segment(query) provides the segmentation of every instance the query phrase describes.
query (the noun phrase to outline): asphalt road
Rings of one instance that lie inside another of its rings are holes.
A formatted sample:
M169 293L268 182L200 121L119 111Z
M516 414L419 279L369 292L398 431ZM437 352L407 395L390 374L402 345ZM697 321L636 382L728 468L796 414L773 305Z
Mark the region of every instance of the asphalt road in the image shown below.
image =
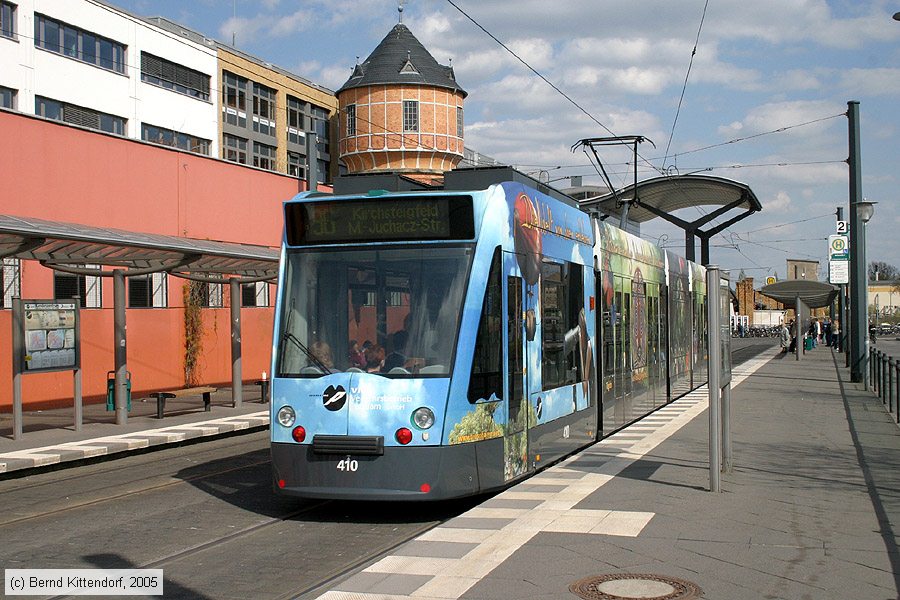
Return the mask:
M479 498L440 504L363 503L303 501L279 497L272 493L267 431L263 431L0 482L0 564L4 568L163 568L166 598L219 599L280 599L308 595L347 572L377 559L381 554L483 500ZM748 338L733 340L734 363L742 362L778 342L774 339Z

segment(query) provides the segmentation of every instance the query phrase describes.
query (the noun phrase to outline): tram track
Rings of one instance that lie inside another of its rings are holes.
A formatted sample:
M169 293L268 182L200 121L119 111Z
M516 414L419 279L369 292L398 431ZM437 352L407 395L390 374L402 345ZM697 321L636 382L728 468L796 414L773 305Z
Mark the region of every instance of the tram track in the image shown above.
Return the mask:
M328 500L288 505L270 505L268 512L250 504L238 502L235 506L254 511L265 519L255 523L237 523L240 528L229 531L217 530L214 536L191 545L148 546L159 553L147 553L128 564L128 568L165 569L168 595L178 598L216 597L210 590L228 588L209 574L194 573L194 565L215 565L214 573L229 573L229 557L244 557L250 561L243 565L252 574L252 564L277 556L287 561L292 546L310 545L328 559L306 564L312 567L285 579L267 581L263 596L279 600L314 598L343 579L376 562L399 547L483 500L470 498L463 502L444 503L440 509L418 507L412 510L398 508L395 503L352 503ZM235 482L252 482L253 486L245 489L248 494L271 493L261 482L260 469L269 463L269 455L260 456L259 440L245 439L237 443L233 439L205 450L200 446L184 455L175 455L174 462L188 466L174 469L168 457L142 455L130 464L114 463L90 465L92 472L38 477L32 481L18 480L16 485L0 490L0 503L15 498L15 492L29 492L37 497L55 485L67 488L88 477L97 476L101 486L86 493L101 493L101 497L85 497L63 506L61 493L50 501L58 506L24 515L0 516L0 528L16 526L39 528L46 526L40 519L78 520L78 510L105 511L104 505L113 506L124 498L135 498L141 502L157 502L152 494L170 497L173 489L185 483L215 493L216 486L239 487ZM772 343L752 343L732 350L732 364L738 365L772 348ZM141 469L154 469L150 479L140 476ZM132 478L124 484L137 487L121 490L123 476ZM252 476L239 474L244 469L257 470ZM118 555L123 557L142 553L128 550ZM299 553L293 557L293 564L302 564L296 559L308 557ZM178 506L174 504L169 514L179 515ZM181 509L179 519L189 513ZM54 596L55 600L73 596Z
M256 460L229 467L192 475L177 477L173 474L161 474L150 477L140 477L124 484L120 479L104 487L90 490L91 495L104 494L110 489L133 483L141 483L146 484L137 488L72 502L69 496L64 498L65 506L26 515L12 517L7 513L0 514L0 528L48 517L69 513L82 509L186 484L193 485L201 481L249 468L258 467L270 462L267 453L264 459ZM6 489L0 489L0 503L13 494L37 490L51 486L60 486L84 479L84 472L67 476L44 479L24 485L14 485ZM101 468L88 476L99 476L115 478L119 474L132 472L141 466L116 464L110 461L108 468ZM181 460L191 462L193 456L210 453L210 449L197 446L197 451ZM239 446L260 445L258 440L243 441ZM165 481L146 485L149 481L165 479ZM152 462L159 462L155 458Z

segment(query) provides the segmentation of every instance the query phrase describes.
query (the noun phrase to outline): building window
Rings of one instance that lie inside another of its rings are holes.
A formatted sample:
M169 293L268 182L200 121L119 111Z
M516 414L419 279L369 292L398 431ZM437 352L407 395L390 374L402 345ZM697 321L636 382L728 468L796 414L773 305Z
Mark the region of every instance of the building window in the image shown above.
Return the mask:
M16 39L16 5L0 0L0 35L13 39Z
M330 154L330 142L328 134L328 120L329 118L327 110L313 106L311 109L312 114L313 126L317 136L317 150L323 154Z
M305 179L306 175L305 157L299 153L291 152L287 152L287 158L288 174L296 178Z
M42 97L35 96L35 114L47 118L119 135L125 135L126 119L98 111Z
M12 109L16 109L16 91L12 89L0 86L0 107L5 108Z
M101 288L101 277L95 276L77 275L58 271L54 271L53 279L54 299L80 298L80 308L98 308L102 307ZM96 268L96 265L84 265L88 268Z
M142 140L158 144L182 149L187 151L205 155L209 155L210 140L209 140L144 123L142 126Z
M2 291L2 295L0 295L0 308L10 308L14 297L21 297L21 286L20 263L19 259L11 258L4 258L2 261L2 269L0 269L0 291Z
M223 158L230 161L242 164L248 164L247 146L248 140L228 134L223 134Z
M146 275L127 278L128 290L128 308L163 308L167 306L167 277L166 273L154 273Z
M275 101L276 91L260 84L253 82L253 131L266 135L275 136Z
M356 136L356 108L355 104L351 104L346 107L346 136Z
M287 96L287 124L288 142L296 144L305 144L306 118L303 112L305 103L291 96Z
M98 67L124 74L126 66L125 55L126 46L112 40L36 13L35 18L35 46L56 53L61 54Z
M193 97L209 101L210 93L210 76L203 73L142 51L141 56L141 80L148 83L168 89Z
M403 103L403 132L419 132L419 105L418 101L406 100Z
M268 284L265 282L255 282L257 283L242 284L241 289L241 305L244 307L265 307L269 305L269 295Z
M222 86L223 100L223 108L224 118L226 123L240 127L246 127L247 123L246 104L246 92L248 80L226 71L223 71L223 82Z
M457 107L456 115L457 119L457 138L464 138L464 115L462 107Z
M223 285L220 283L194 282L192 284L202 307L211 308L220 308L224 306L223 299Z
M276 166L276 147L257 142L253 142L253 166L269 170L275 170Z

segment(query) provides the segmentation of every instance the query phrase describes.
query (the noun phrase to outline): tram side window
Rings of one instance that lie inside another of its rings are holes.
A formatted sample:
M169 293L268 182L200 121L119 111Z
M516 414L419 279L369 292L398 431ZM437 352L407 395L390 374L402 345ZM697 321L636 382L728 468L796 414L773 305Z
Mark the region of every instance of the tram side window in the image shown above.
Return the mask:
M579 344L580 335L587 335L579 329L579 314L583 306L583 270L581 266L568 263L543 262L541 278L542 334L542 388L547 390L575 383L581 379L581 370Z
M485 293L479 326L475 342L475 348L468 392L469 402L490 398L492 394L498 399L502 399L502 329L503 325L502 302L502 287L500 269L500 260L501 254L499 246L495 251L490 270Z

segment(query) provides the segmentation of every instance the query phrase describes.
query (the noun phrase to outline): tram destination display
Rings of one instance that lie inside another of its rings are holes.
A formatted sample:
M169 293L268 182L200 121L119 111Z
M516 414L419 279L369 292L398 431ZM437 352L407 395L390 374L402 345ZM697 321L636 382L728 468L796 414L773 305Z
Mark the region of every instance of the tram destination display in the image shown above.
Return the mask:
M471 197L465 196L368 198L357 200L342 200L289 203L285 205L287 245L329 244L406 241L468 240L474 238L474 223Z
M22 373L70 370L80 368L78 306L76 300L22 300L22 346L19 352Z

